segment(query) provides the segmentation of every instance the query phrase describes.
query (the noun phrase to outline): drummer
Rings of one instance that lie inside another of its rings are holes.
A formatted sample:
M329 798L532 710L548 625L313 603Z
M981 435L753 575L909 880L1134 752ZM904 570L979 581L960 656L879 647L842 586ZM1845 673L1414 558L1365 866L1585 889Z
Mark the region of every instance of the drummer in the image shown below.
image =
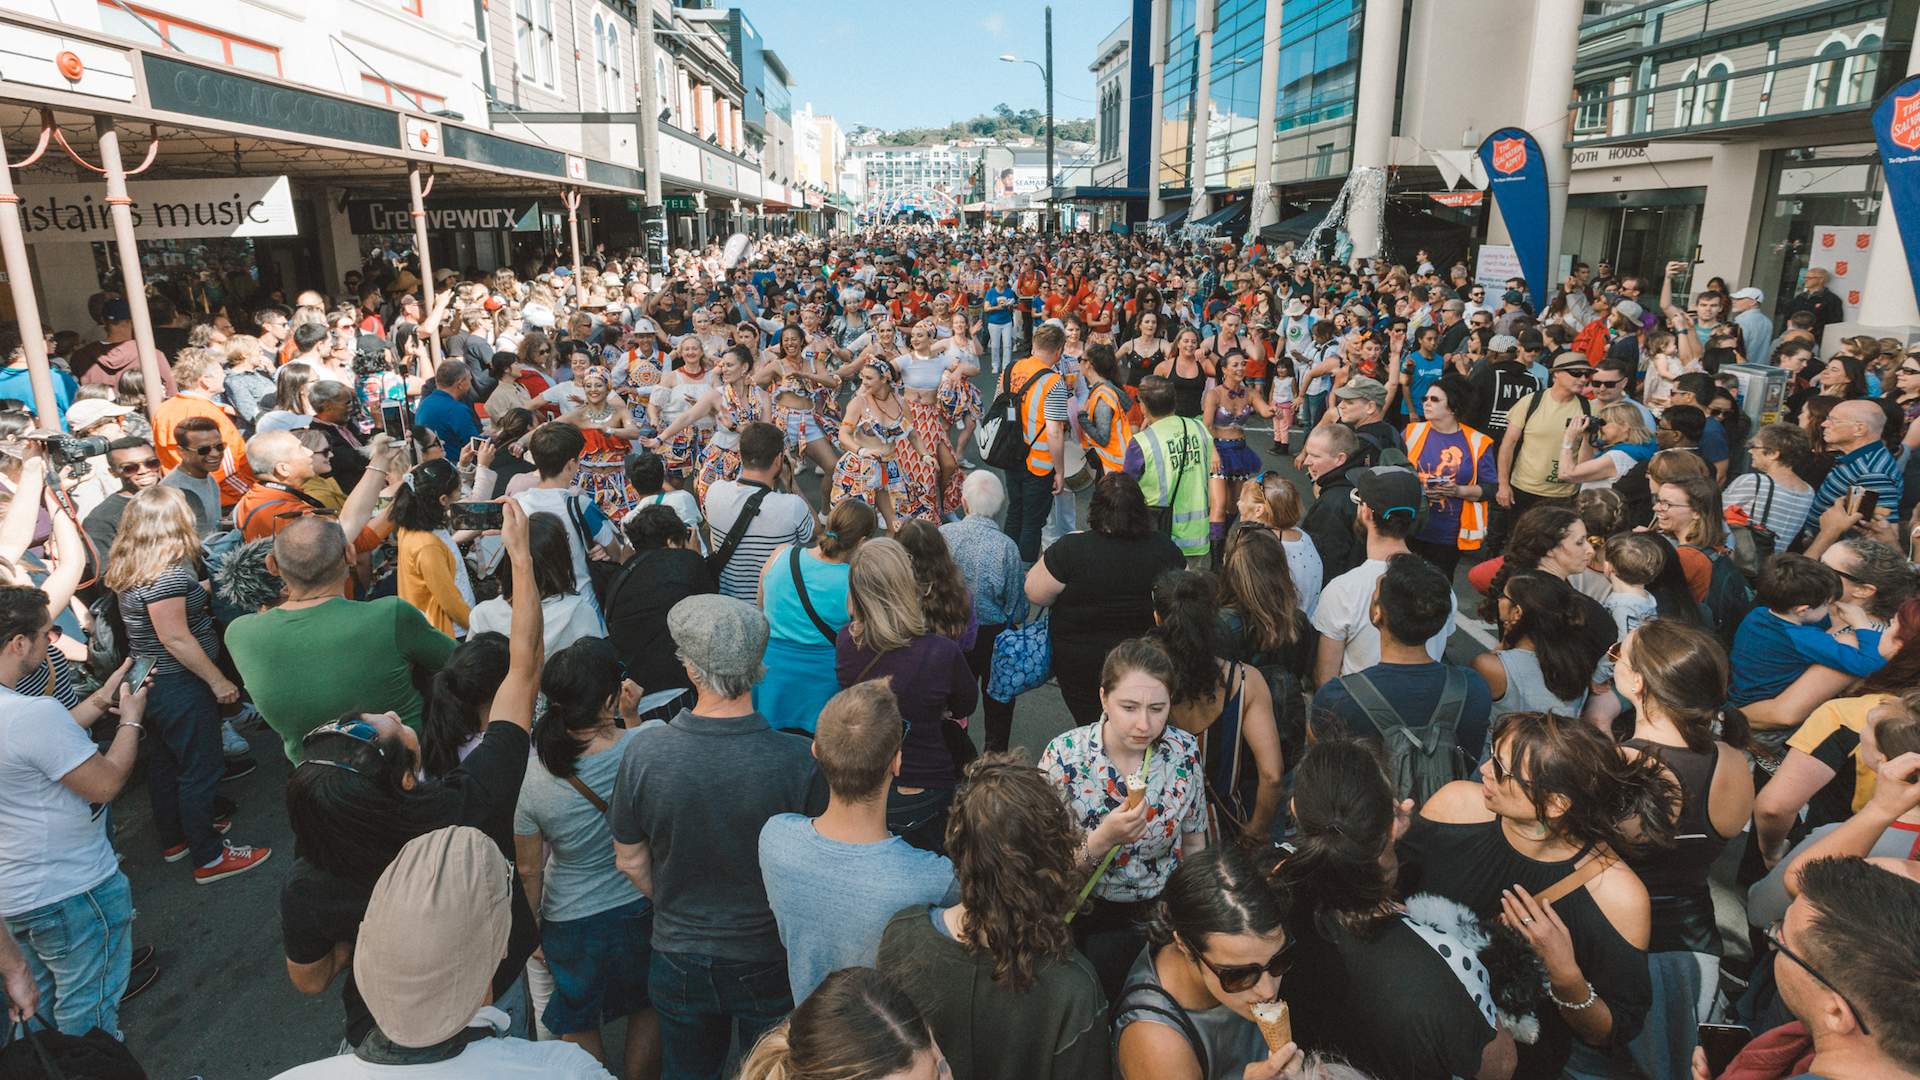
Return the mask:
M1129 399L1118 380L1118 359L1112 346L1096 342L1088 346L1078 362L1079 384L1086 389L1085 398L1074 408L1080 446L1085 452L1084 463L1092 467L1078 475L1071 468L1066 475L1066 485L1076 491L1088 485L1102 473L1122 471L1126 449L1134 431L1128 419Z

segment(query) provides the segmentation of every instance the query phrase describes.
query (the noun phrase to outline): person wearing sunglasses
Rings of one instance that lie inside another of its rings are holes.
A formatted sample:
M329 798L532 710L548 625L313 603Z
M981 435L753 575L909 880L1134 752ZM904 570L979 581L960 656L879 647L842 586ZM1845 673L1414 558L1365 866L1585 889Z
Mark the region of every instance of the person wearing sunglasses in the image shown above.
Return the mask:
M1286 897L1244 848L1222 845L1185 858L1171 876L1156 908L1148 943L1126 978L1126 989L1116 1002L1114 1026L1116 1075L1124 1080L1172 1077L1232 1077L1256 1080L1281 1076L1298 1067L1300 1047L1291 1041L1270 1052L1252 1013L1254 1007L1283 997L1284 978L1295 961L1295 943L1285 927Z
M532 714L544 653L544 621L525 512L511 499L503 502L502 540L515 580L508 672L492 699L485 734L453 771L437 780L421 780L419 736L394 713L352 711L303 735L300 760L287 784L287 807L298 855L280 897L281 927L290 980L301 993L320 995L343 971L344 1036L357 1047L374 1028L374 1021L353 980L351 950L373 885L400 849L417 836L455 824L481 828L505 857L512 859L514 813L531 754ZM490 987L500 1008L515 1016L514 1032L526 1031L525 997L517 987L526 960L537 944L537 929L524 893L516 880L513 887L511 936L506 958L496 970Z
M160 482L165 470L151 443L146 440L130 436L112 440L105 455L106 469L120 486L105 498L85 516L82 524L104 572L104 562L118 532L121 520L130 502L139 492ZM195 498L191 493L186 493L190 502Z
M1501 717L1492 733L1479 781L1458 781L1444 786L1420 809L1398 847L1403 890L1444 898L1518 933L1541 963L1549 985L1533 1011L1540 1024L1538 1041L1520 1045L1515 1076L1614 1077L1630 1070L1625 1049L1644 1026L1652 995L1647 955L1651 909L1645 887L1621 857L1672 838L1680 790L1653 757L1624 758L1608 735L1586 720L1523 712Z
M1336 1053L1369 1075L1401 1077L1506 1077L1513 1073L1517 1053L1515 1039L1496 1014L1493 977L1472 949L1420 904L1412 912L1392 896L1397 868L1392 845L1408 828L1412 803L1398 801L1373 747L1350 739L1330 739L1314 744L1300 761L1293 777L1292 808L1298 828L1277 874L1292 904L1290 924L1299 934L1293 970L1278 988L1294 1017L1295 1031L1304 1049Z

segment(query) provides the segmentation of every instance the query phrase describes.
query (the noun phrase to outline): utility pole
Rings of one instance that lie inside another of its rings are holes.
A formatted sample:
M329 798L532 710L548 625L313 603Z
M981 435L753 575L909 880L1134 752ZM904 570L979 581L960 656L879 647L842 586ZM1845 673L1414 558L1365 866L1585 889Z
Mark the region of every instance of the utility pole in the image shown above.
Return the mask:
M1053 55L1052 10L1049 4L1045 9L1045 71L1047 124L1046 131L1046 166L1048 191L1050 197L1057 182L1055 171L1054 77ZM1044 232L1055 232L1056 222L1053 208L1050 201L1045 212Z
M658 126L659 98L656 76L656 56L653 20L654 0L641 0L637 31L637 47L640 60L640 95L638 133L644 188L644 204L642 212L642 233L647 263L652 271L663 274L668 270L666 212L662 201Z

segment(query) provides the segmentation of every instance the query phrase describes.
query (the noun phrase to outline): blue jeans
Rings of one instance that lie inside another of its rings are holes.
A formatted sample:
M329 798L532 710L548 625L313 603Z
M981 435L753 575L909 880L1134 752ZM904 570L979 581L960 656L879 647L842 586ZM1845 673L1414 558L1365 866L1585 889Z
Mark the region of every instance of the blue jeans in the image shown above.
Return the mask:
M62 1033L79 1036L97 1027L120 1039L117 1008L128 984L132 952L130 929L134 913L128 879L118 871L90 890L5 920L8 928L20 944L40 993L39 1015L50 1018Z
M1052 474L1036 476L1023 465L1004 471L1008 496L1004 530L1007 535L1015 539L1023 562L1031 565L1040 558L1042 533L1053 506Z
M147 779L157 836L164 849L187 841L194 867L203 866L221 856L221 838L214 828L214 800L224 769L219 706L208 684L189 671L152 675L144 720L153 744Z
M643 898L613 909L572 920L548 920L542 924L542 947L555 986L542 1018L547 1028L558 1035L595 1031L615 1018L640 1013L649 1007L647 984L653 914L650 902Z
M649 964L648 991L659 1017L665 1080L720 1080L736 1025L740 1046L747 1048L794 1009L784 954L758 960L735 960L655 949Z

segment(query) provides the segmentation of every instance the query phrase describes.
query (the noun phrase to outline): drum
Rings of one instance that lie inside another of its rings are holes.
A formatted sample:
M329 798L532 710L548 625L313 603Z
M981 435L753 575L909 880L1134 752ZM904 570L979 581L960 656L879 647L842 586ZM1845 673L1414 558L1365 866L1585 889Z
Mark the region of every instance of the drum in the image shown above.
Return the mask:
M1086 450L1077 439L1068 439L1066 444L1061 467L1064 478L1064 486L1069 491L1077 493L1091 487L1095 480L1095 474L1089 463Z

